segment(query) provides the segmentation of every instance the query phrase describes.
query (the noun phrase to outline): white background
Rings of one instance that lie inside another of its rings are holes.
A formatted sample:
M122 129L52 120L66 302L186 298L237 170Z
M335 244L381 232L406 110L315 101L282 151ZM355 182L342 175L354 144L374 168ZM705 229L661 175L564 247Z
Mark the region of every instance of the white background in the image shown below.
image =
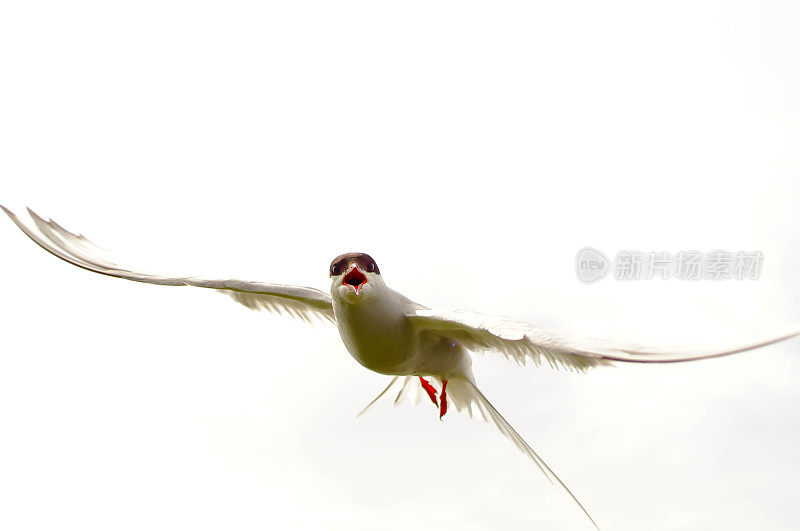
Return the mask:
M386 5L373 2L158 2L7 2L0 9L0 202L19 211L27 205L110 249L119 262L155 272L250 279L328 288L327 265L339 253L356 250L372 253L389 285L428 306L458 307L515 317L564 332L662 346L735 346L800 322L800 42L796 2L683 2L647 7L638 2L405 2ZM138 284L91 274L47 256L8 222L0 222L2 292L0 370L0 529L587 529L589 524L570 500L490 426L450 413L440 423L431 405L392 407L390 399L356 421L354 416L387 382L352 361L331 326L312 328L285 318L249 311L212 292ZM619 367L581 375L514 366L497 356L475 357L475 373L485 394L556 470L604 529L797 529L800 343L796 340L749 354L682 365ZM762 279L748 282L604 281L588 287L575 278L574 254L586 244L606 251L762 250Z

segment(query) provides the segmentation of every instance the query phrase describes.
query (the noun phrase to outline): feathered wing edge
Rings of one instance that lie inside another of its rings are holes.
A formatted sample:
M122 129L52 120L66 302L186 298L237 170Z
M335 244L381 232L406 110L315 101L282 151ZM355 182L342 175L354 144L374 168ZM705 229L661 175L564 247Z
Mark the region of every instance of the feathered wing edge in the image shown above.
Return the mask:
M251 309L258 310L263 309L280 314L284 313L310 323L312 317L324 321L335 322L330 296L323 292L312 288L233 280L210 280L191 277L167 277L130 271L100 256L103 251L82 235L70 232L54 221L43 219L30 209L27 210L36 227L29 226L11 211L1 205L0 207L19 228L33 241L47 252L71 264L86 270L105 275L138 282L175 286L190 286L214 289Z
M586 509L571 491L556 474L496 409L474 384L466 379L452 378L448 380L447 392L448 404L452 404L460 412L464 412L473 418L480 418L486 422L491 421L507 439L511 441L519 450L531 459L551 483L556 483L563 488L591 522L595 528L599 528ZM418 376L405 376L394 402L395 406L407 399L416 405L428 397L422 390ZM396 375L384 390L357 415L359 417L367 411L396 384L401 377ZM432 381L441 389L441 383L438 378L425 376Z
M335 323L335 318L332 309L328 310L324 308L310 308L307 302L276 296L271 294L237 291L233 289L219 288L215 291L226 295L249 309L257 311L264 310L280 315L287 315L313 325L313 319L326 322Z
M460 310L442 312L416 307L407 317L420 330L458 341L469 350L476 352L496 352L522 365L531 360L536 366L546 363L552 367L584 372L593 367L613 364L617 362L638 363L673 363L722 357L753 350L786 340L800 335L800 326L795 326L766 340L734 348L713 350L701 349L661 349L619 344L610 341L569 337L545 331L529 324L504 318Z

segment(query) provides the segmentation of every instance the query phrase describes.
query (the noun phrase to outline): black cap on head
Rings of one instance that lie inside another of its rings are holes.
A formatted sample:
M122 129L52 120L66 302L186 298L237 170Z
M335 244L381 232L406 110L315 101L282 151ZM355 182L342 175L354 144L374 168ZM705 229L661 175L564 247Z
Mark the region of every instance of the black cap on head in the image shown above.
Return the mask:
M330 276L336 276L346 272L353 262L362 270L368 272L372 272L380 274L377 264L367 253L352 252L343 254L335 258L332 262L329 270Z

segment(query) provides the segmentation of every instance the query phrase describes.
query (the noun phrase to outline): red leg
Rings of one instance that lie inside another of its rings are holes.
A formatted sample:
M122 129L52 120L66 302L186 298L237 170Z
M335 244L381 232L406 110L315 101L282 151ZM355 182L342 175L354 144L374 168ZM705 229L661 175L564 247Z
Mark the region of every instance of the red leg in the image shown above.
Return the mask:
M439 404L437 400L436 391L434 387L422 377L419 377L422 387L427 393L434 405L439 406Z
M446 392L447 382L446 378L442 380L442 391L437 402L437 391L428 381L421 377L419 377L421 385L426 392L433 403L435 405L439 408L440 421L447 411L447 397Z
M448 381L444 378L442 381L442 389L440 395L440 421L445 414L446 414L447 410L447 400L446 389Z

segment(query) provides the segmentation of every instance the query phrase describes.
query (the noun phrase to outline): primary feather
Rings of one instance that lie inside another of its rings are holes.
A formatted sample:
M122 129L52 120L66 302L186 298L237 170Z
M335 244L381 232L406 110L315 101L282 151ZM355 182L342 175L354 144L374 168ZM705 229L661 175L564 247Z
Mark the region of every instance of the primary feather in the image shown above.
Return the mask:
M583 372L594 367L620 362L651 363L671 363L720 357L753 350L800 335L800 328L794 327L769 339L733 348L718 350L694 350L660 349L618 344L609 341L568 337L543 330L524 322L462 310L444 311L417 308L410 310L408 318L417 328L459 342L469 350L477 352L494 351L524 366L529 360L538 365L547 364L554 368L562 368Z
M67 262L90 271L110 276L134 281L161 285L178 286L191 286L217 290L250 309L263 309L278 313L284 313L308 322L314 317L324 321L335 322L330 295L314 288L234 280L213 280L190 277L170 277L132 271L124 268L100 256L100 249L83 236L74 234L51 220L45 220L30 209L27 209L35 226L30 226L0 204L0 207L27 236L46 251Z

